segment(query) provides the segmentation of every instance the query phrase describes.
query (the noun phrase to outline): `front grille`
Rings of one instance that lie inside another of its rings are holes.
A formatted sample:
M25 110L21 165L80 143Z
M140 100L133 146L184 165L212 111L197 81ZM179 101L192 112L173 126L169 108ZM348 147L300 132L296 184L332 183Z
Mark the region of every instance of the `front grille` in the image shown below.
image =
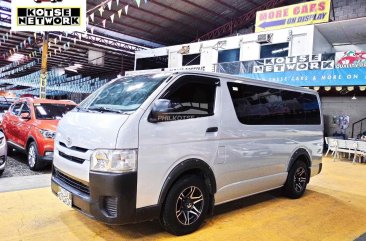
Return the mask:
M108 215L108 216L113 217L117 217L117 203L118 199L115 197L105 197L103 203L104 209Z
M90 192L89 187L82 183L73 179L66 175L62 173L55 169L53 174L55 178L74 188L79 191L85 194L90 195Z
M59 142L60 145L65 148L76 151L85 153L86 151L87 153L88 149L74 146L70 147L67 147L66 144L62 143L64 142Z
M85 161L84 159L75 157L73 156L68 155L60 151L59 150L59 155L64 158L71 161L81 164Z

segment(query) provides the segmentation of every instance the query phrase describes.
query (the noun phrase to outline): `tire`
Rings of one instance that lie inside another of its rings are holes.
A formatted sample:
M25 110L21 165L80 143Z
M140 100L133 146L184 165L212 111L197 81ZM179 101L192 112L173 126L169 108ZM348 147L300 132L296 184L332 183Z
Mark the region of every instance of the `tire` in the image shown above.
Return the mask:
M166 231L177 236L188 234L193 232L201 226L206 216L210 202L210 196L207 187L202 179L195 175L187 175L184 176L174 183L167 195L163 206L160 221L161 224Z
M0 170L0 175L1 177L4 172L4 170Z
M31 142L27 150L27 159L30 170L37 171L42 170L44 167L44 163L39 160L38 148L35 142Z
M304 193L306 189L307 183L310 177L310 171L306 164L302 161L297 160L292 166L290 170L288 175L287 180L284 186L284 191L285 195L289 197L289 198L296 199L301 197Z

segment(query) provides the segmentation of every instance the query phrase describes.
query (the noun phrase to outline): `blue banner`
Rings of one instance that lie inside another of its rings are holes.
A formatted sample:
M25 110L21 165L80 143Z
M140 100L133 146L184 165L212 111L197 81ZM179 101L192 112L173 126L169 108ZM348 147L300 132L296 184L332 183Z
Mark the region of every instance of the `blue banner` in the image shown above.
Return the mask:
M366 68L335 68L337 69L325 70L315 70L293 71L280 72L260 73L242 73L237 75L248 78L255 79L264 80L277 83L286 84L296 86L338 86L361 85L366 85Z

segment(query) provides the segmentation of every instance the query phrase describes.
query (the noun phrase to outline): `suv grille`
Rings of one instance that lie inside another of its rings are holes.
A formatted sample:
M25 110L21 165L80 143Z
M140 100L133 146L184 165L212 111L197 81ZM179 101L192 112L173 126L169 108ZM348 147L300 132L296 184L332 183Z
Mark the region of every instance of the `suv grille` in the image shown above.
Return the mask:
M90 192L89 187L82 183L71 178L55 169L54 170L53 176L57 179L58 179L68 185L85 194L90 195Z
M59 155L64 158L71 161L81 164L85 161L84 159L75 157L73 156L68 155L60 151L59 150Z

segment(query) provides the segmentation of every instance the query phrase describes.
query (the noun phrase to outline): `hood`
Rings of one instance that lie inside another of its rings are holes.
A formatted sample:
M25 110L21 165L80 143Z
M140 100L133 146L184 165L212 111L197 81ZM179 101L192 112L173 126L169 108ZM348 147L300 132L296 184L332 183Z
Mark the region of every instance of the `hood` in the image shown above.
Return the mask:
M98 149L102 148L107 149L115 149L116 141L120 127L125 123L129 116L129 115L111 113L77 112L71 111L66 114L59 123L56 137L56 141L61 141L66 144L71 140L71 145L88 149Z
M36 120L34 123L34 124L37 128L45 130L56 131L58 123L59 123L59 120Z

